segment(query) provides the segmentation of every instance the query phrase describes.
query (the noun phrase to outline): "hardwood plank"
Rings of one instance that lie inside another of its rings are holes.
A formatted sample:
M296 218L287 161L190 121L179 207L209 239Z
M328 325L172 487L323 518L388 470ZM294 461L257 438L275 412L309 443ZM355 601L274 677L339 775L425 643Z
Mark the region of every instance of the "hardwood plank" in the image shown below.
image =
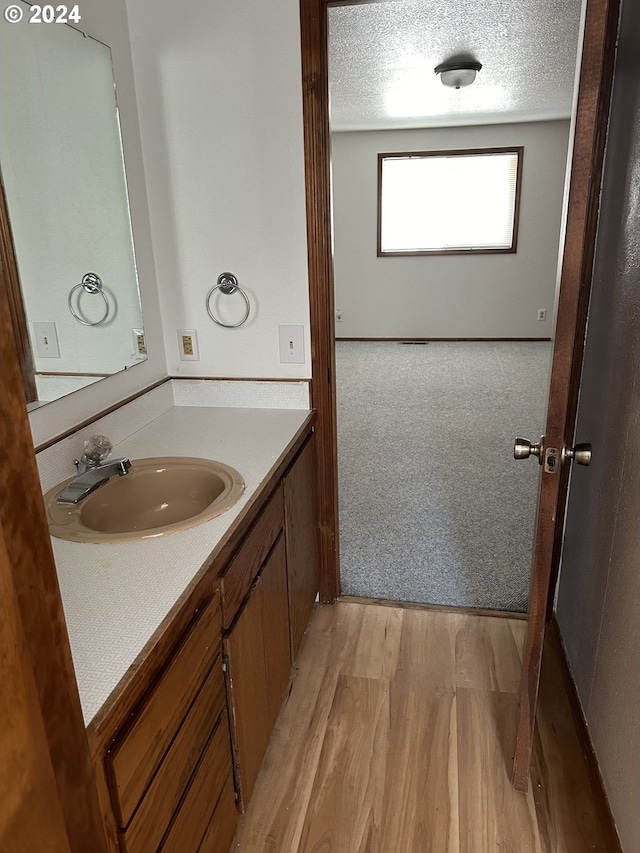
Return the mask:
M394 677L398 664L403 621L403 611L399 609L385 608L364 608L362 621L352 653L341 668L342 674L365 678L389 679Z
M510 784L510 764L514 746L517 714L517 698L512 694L465 688L458 688L456 694L458 746L460 853L486 853L503 850L507 853L542 853L537 823L536 811L532 793L523 794L514 790Z
M431 688L424 683L411 678L392 681L390 687L390 719L381 840L379 847L380 853L388 851L430 851L434 853L459 853L457 724L455 692L451 689Z
M515 737L517 698L513 693L456 686L456 614L416 610L403 610L398 660L391 680L384 664L378 667L379 679L348 675L365 636L380 649L389 607L341 602L334 606L316 608L296 670L293 685L274 731L247 814L241 820L233 849L248 853L350 853L361 850L373 853L571 853L617 850L599 838L608 839L583 766L572 745L571 722L558 705L562 700L563 686L551 680L548 687L552 701L548 701L544 666L541 711L546 717L536 739L535 790L526 795L512 790L509 780ZM475 629L490 660L476 654L477 684L501 683L499 643L505 644L510 673L527 625L520 620L504 620L504 627L486 642L487 624L497 620L476 616L464 627L469 651ZM379 621L371 620L365 632L364 617L369 610L380 610ZM471 657L466 656L465 678L472 680Z
M311 798L304 825L299 849L312 852L348 851L355 853L381 851L381 837L384 814L384 793L389 732L389 681L376 680L339 675ZM358 725L353 725L354 718L358 720Z
M458 618L456 637L456 686L481 689L518 694L522 673L522 661L518 643L515 632L519 630L519 635L523 636L524 623L515 621L515 627L511 625L511 620L503 619L486 619L479 621L474 617L460 614Z
M294 853L300 849L300 840L340 670L352 652L363 616L362 607L335 605L315 608L309 628L308 636L294 670L294 681L273 734L247 814L242 818L236 838L235 848L246 853L269 850L275 853Z
M427 611L409 610L404 612L400 659L398 669L398 676L427 685L431 688L442 688L455 689L455 664L457 615L444 612L432 612L427 615Z

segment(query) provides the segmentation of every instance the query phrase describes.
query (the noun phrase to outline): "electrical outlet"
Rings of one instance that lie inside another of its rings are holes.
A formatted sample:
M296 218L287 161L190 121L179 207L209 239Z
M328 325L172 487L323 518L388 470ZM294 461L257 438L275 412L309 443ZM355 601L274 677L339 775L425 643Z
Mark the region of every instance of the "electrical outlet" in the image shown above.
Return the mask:
M546 321L547 314L547 310L545 309L538 309L537 318L538 321Z
M305 362L304 345L304 327L300 325L278 325L280 363L292 363L301 364Z
M147 354L146 341L144 331L143 329L137 329L135 327L132 331L133 333L134 353L138 356L142 356Z
M199 354L197 337L197 333L195 329L179 329L178 334L180 360L187 361L195 361L199 360Z
M33 326L35 341L37 355L42 358L60 358L60 353L57 335L56 324L53 322L34 322Z
M336 312L336 320L337 322L341 322L343 318L342 313L342 309L337 307Z

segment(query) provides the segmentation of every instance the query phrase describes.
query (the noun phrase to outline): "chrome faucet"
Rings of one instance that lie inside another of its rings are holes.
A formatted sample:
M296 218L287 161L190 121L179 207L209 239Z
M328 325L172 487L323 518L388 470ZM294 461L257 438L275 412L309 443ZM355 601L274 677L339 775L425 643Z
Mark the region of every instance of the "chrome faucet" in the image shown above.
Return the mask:
M131 469L131 462L127 457L110 461L96 466L79 475L69 483L57 498L57 503L66 503L77 504L91 493L104 484L115 475L123 476Z

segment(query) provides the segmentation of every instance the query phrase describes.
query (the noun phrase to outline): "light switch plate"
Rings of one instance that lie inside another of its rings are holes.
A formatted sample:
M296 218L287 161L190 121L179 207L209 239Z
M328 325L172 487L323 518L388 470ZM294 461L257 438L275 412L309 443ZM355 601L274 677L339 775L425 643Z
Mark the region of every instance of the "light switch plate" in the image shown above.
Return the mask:
M60 358L60 353L55 322L34 322L33 326L35 341L37 355L42 358Z
M305 362L304 345L304 327L301 325L278 325L280 363L290 363L301 364Z

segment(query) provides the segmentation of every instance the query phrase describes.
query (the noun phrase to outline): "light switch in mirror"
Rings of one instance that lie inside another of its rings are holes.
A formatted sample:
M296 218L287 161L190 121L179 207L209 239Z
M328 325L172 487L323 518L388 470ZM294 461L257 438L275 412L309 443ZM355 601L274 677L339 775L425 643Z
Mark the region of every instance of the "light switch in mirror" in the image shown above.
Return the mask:
M23 3L26 12L20 23L0 25L0 95L3 117L0 127L0 164L5 201L2 205L3 229L13 240L3 240L2 266L6 273L13 322L21 358L27 402L30 409L147 359L110 47L65 24L29 26L29 6Z

